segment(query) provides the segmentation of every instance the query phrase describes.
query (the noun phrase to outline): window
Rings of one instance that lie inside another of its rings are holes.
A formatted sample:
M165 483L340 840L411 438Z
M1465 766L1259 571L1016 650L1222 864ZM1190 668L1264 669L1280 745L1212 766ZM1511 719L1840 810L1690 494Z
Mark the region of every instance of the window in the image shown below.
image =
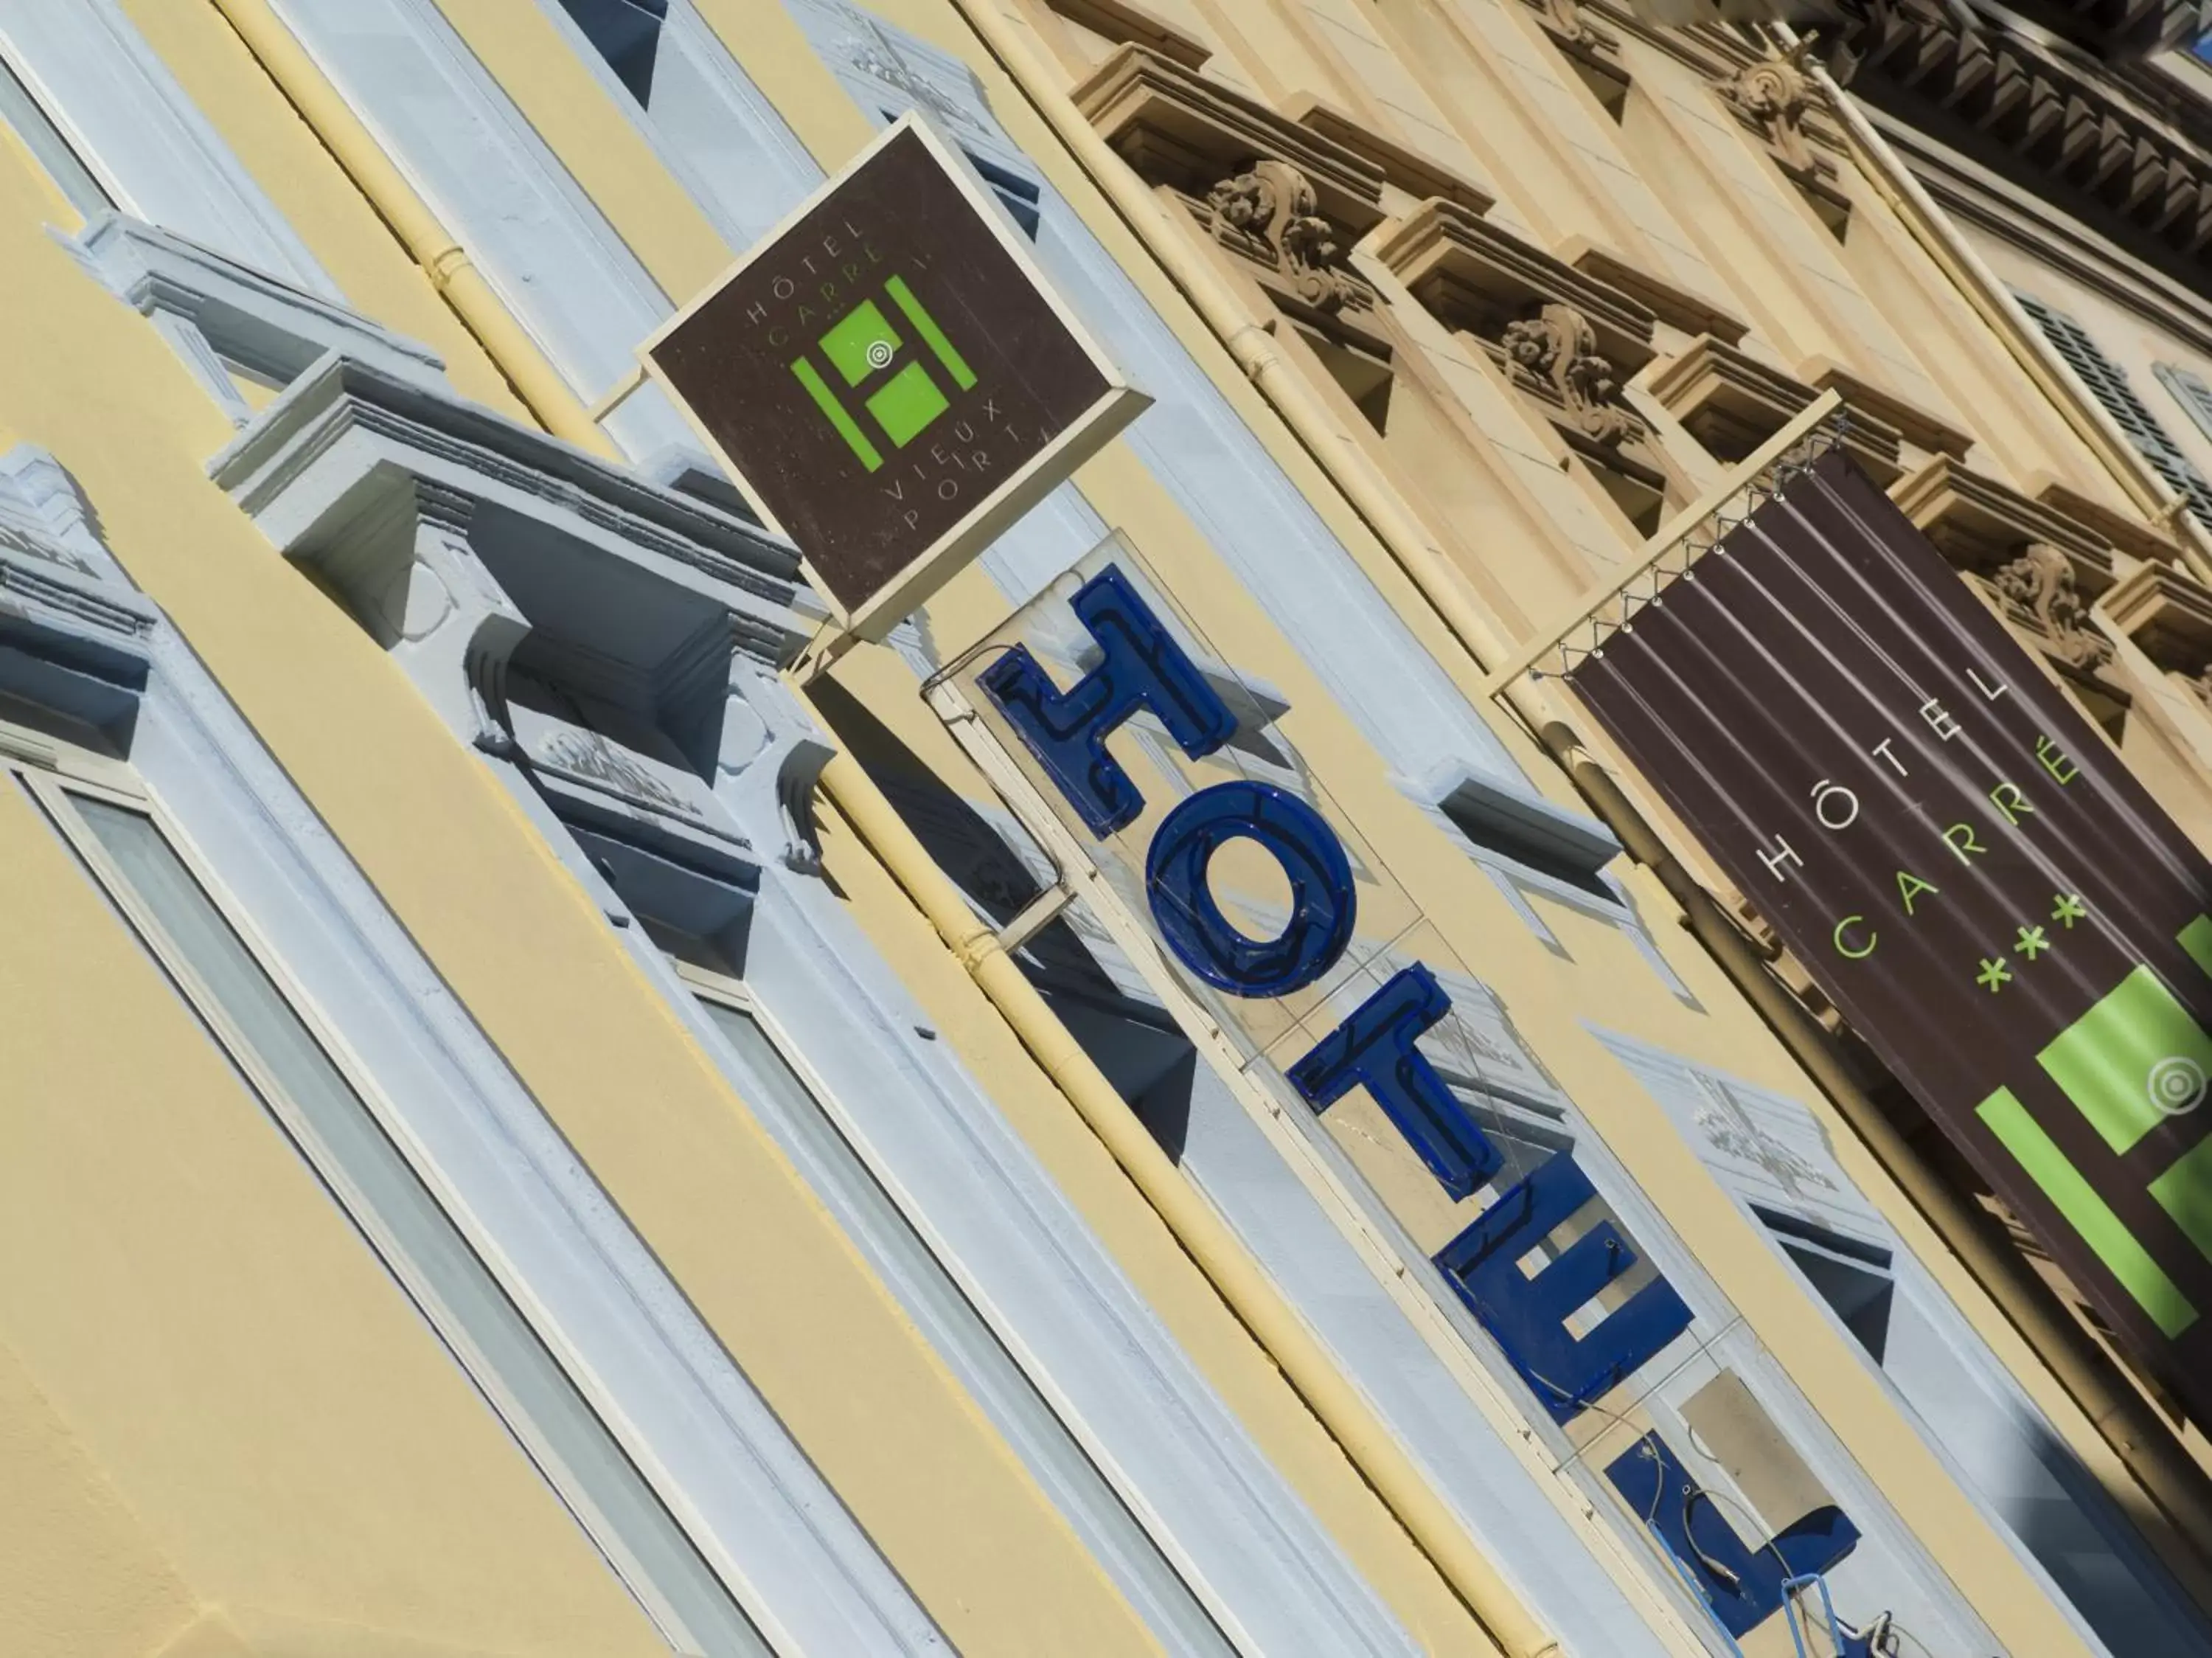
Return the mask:
M1890 1251L1753 1204L1753 1212L1878 1365L1884 1361L1895 1288Z
M668 0L559 0L562 6L641 105L650 106L656 55L668 9Z
M2160 363L2154 365L2154 373L2208 439L2212 439L2212 386L2192 370L2181 365Z
M1169 1649L1204 1658L1229 1658L1231 1645L1192 1592L975 1310L966 1295L884 1188L764 1027L741 982L696 966L678 967L706 1015L739 1061L745 1098L910 1312L959 1379L1036 1475L1047 1492Z
M769 1649L381 1124L367 1092L337 1062L239 925L191 872L122 767L88 759L69 765L72 777L26 769L17 773L246 1082L396 1277L655 1623L681 1650L747 1658Z
M89 222L114 208L113 200L44 110L4 60L0 60L0 123L10 127L70 203Z
M2189 511L2203 524L2212 528L2212 486L2174 442L2134 389L2124 369L2106 357L2075 319L2026 293L2015 290L2014 295L2069 367L2072 369L2160 477L2187 501Z
M993 162L970 149L963 151L1027 237L1035 241L1041 224L1041 184L1007 168Z

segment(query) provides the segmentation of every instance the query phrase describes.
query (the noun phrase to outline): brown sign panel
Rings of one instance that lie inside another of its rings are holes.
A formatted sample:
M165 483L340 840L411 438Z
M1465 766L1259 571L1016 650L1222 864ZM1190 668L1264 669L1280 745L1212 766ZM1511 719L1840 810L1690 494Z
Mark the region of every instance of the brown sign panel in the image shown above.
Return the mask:
M1838 1009L2132 1345L2212 1419L2212 867L1930 544L1845 456L1832 452L1789 483L1566 676L1593 714L1797 955Z
M1127 387L1051 291L1023 240L965 162L919 117L908 114L641 349L647 371L670 392L765 518L796 542L817 588L850 630L879 637L1137 414L1146 400Z

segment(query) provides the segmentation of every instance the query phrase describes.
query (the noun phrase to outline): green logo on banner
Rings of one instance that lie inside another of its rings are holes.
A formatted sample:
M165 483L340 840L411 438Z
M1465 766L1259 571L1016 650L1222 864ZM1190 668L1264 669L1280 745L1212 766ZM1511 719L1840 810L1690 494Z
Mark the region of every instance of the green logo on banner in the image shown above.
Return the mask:
M2212 1038L2148 967L2140 966L2042 1049L2038 1061L2116 1155L2125 1153L2167 1119L2195 1112L2206 1102L2212 1082ZM1978 1115L2168 1338L2193 1325L2200 1314L2129 1227L2008 1088L1999 1088L1978 1106ZM2150 1195L2206 1256L2212 1259L2212 1137L2184 1153L2148 1185ZM2179 934L2179 942L2212 975L2212 917L2199 917Z
M904 448L951 407L951 399L922 361L906 353L907 340L872 298L849 310L817 341L820 352L845 387L858 393L874 429L895 448ZM893 277L884 285L884 295L959 393L974 388L976 376L936 321L902 277ZM881 468L884 459L874 439L808 356L793 361L790 370L869 472Z

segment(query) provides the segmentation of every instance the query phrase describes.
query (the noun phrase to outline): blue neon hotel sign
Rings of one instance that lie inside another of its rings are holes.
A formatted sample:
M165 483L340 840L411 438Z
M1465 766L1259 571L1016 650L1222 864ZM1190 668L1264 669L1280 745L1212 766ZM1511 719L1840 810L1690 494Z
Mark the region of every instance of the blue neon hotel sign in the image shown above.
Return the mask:
M1315 984L1339 961L1352 941L1357 896L1350 863L1338 833L1305 800L1266 782L1238 779L1198 789L1164 816L1146 851L1143 882L1154 926L1177 962L1203 983L1239 998L1279 998ZM1599 1194L1569 1149L1558 1151L1506 1191L1436 1255L1434 1264L1557 1423L1569 1423L1688 1328L1692 1311L1663 1276L1656 1276L1582 1335L1566 1321L1641 1259L1611 1221L1596 1224L1531 1277L1518 1263ZM1060 691L1025 646L1012 645L976 681L1091 833L1103 840L1135 822L1146 804L1135 781L1108 750L1106 741L1139 710L1148 710L1194 761L1221 749L1237 728L1232 712L1118 567L1109 564L1074 593L1071 606L1100 657L1079 682ZM1364 1088L1442 1187L1455 1199L1469 1198L1505 1166L1500 1151L1416 1045L1450 1010L1449 997L1430 970L1417 962L1392 978L1286 1070L1290 1082L1316 1114ZM1790 1579L1830 1570L1852 1551L1859 1533L1838 1508L1820 1508L1769 1540L1748 1545L1697 1487L1674 1452L1653 1431L1613 1460L1605 1472L1629 1508L1654 1527L1732 1637L1744 1635L1781 1608ZM1217 850L1235 838L1253 841L1275 860L1291 894L1288 924L1273 939L1253 939L1231 923L1209 887L1207 865Z

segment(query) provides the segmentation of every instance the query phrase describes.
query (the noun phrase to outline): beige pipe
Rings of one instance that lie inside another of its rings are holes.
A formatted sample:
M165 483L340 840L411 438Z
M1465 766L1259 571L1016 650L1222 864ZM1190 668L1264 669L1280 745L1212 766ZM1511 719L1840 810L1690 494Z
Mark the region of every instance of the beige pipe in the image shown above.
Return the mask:
M2183 510L2187 502L2160 478L2100 402L2084 393L2051 344L2002 282L1932 199L1901 156L1821 66L1808 60L1804 69L1828 101L1851 144L1860 170L1957 290L1967 299L2026 372L2150 521L2169 527L2186 565L2202 581L2212 582L2212 536ZM1790 45L1797 37L1786 25L1773 25L1778 38Z
M842 751L823 767L819 782L829 801L915 904L1035 1059L1084 1119L1213 1287L1507 1658L1561 1658L1560 1644L1535 1622L1390 1434L1204 1197L1166 1155L1133 1112L931 856L859 763Z
M1559 702L1539 683L1522 677L1498 694L1561 762L1595 812L1681 905L1688 928L1755 1008L2087 1417L2144 1493L2201 1551L2212 1535L2212 1484L2127 1376L1986 1220L1923 1159L1843 1067L1826 1034L1770 972L1723 910L1678 860L1604 767L1585 751ZM1509 660L1510 650L1448 562L1256 321L1188 237L1188 223L1150 191L1067 98L1045 93L1061 79L1043 65L989 0L953 0L972 27L1300 441L1420 591L1480 668ZM2040 335L1979 261L1966 249L1937 260L1983 308L2045 392L2070 411L2079 401L2046 357ZM2140 459L2107 421L2086 436L2138 498L2157 502ZM1898 207L1910 222L1942 217L1922 194L1918 210Z
M619 460L622 454L449 233L266 0L213 0L244 45L401 242L526 405L550 433L603 457Z

